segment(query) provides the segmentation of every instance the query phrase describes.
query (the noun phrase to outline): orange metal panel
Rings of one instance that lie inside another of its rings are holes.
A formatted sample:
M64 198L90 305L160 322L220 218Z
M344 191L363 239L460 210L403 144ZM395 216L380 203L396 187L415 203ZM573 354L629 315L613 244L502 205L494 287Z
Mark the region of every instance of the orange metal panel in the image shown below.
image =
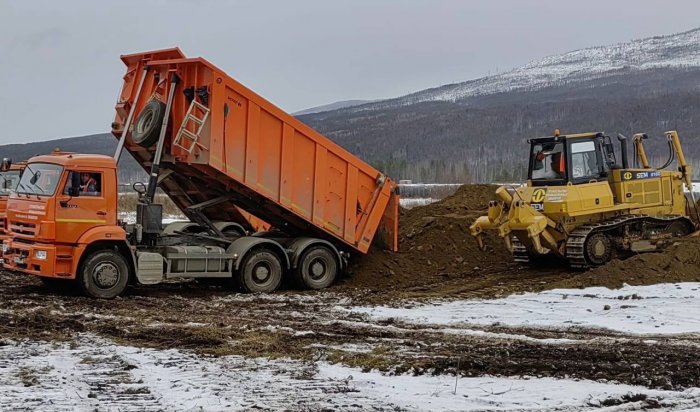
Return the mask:
M345 241L356 245L355 230L358 219L357 212L357 207L358 203L357 200L358 188L357 184L358 178L358 171L356 167L348 163L347 170L346 202L345 215L344 237Z
M294 137L294 162L292 178L292 209L299 213L308 220L312 220L313 195L315 156L315 151L316 147L313 141L295 130Z
M324 226L324 213L326 202L327 189L325 186L327 169L326 162L327 148L317 144L316 147L315 168L316 172L314 175L314 190L313 194L314 198L313 211L313 222L322 227Z
M280 203L290 209L292 205L292 191L293 187L291 183L293 175L294 157L294 129L286 123L283 126L282 149L281 159L280 178L281 182L280 189Z
M344 237L345 215L346 206L345 201L347 181L346 171L348 163L343 160L334 154L329 152L327 155L326 189L326 204L324 216L325 222L324 227L340 237Z
M280 189L280 181L282 138L283 123L278 118L274 117L265 111L261 111L260 118L260 135L258 151L259 158L258 165L258 188L273 199L279 201Z
M245 166L247 121L248 105L248 101L232 89L226 87L226 97L229 110L226 120L225 138L226 140L226 150L224 154L226 160L227 172L235 179L242 180L244 175Z
M248 127L246 135L246 142L245 157L246 161L245 166L245 183L252 187L256 187L258 176L258 149L260 138L259 122L260 116L260 107L253 103L248 105Z

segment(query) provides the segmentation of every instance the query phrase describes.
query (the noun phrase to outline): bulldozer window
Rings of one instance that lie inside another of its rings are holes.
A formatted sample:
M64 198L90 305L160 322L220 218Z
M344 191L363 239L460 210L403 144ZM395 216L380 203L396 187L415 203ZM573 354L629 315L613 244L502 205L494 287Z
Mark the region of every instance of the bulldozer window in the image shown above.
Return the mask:
M586 141L572 143L570 148L571 154L571 159L572 167L571 171L572 175L572 180L585 179L583 180L596 179L600 177L600 171L596 149L594 141Z
M530 179L533 180L557 180L564 179L566 175L566 160L564 154L564 146L563 142L553 142L549 143L540 143L532 145Z

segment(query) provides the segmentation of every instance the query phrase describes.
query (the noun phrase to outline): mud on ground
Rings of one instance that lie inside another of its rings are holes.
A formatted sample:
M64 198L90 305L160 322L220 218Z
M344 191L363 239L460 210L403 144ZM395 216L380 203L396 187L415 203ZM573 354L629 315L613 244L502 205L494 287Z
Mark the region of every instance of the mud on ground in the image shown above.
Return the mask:
M251 357L288 357L305 360L324 360L390 373L484 375L528 375L612 380L656 388L682 388L700 385L700 338L692 335L679 340L630 336L608 331L511 328L495 325L471 328L477 330L509 334L509 338L446 333L441 329L405 324L392 320L374 320L346 309L359 304L403 304L407 301L501 296L515 293L565 287L638 285L678 281L700 281L700 239L681 242L662 253L641 255L588 272L574 272L555 266L535 269L514 264L500 241L488 238L489 253L480 252L467 230L474 218L483 213L495 186L466 186L437 204L402 211L401 250L397 255L377 250L352 265L351 274L325 292L282 291L272 295L241 295L222 288L206 287L193 282L131 288L126 296L105 302L45 288L37 278L0 271L0 345L6 339L72 340L81 333L95 334L129 345L190 350L213 356L235 354ZM574 340L566 345L553 345L512 335L540 338L565 338Z

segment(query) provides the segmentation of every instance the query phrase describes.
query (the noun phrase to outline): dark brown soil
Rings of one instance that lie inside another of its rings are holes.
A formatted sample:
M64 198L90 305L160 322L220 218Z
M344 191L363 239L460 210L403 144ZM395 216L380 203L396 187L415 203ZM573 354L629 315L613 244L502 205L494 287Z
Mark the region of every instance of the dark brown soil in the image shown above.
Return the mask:
M337 287L341 290L356 290L362 292L362 297L372 303L382 303L393 299L451 297L494 297L508 294L556 288L580 288L593 286L620 287L624 284L639 285L681 281L700 281L700 240L684 239L663 252L634 256L624 261L616 260L605 266L589 271L570 270L565 262L554 260L544 265L528 266L514 264L501 239L492 234L486 234L487 252L481 251L469 233L469 227L475 219L486 212L489 200L495 199L496 185L464 185L455 194L433 204L402 211L400 229L400 253L373 250L366 256L360 257L352 263L349 277Z
M469 233L469 227L475 219L484 213L489 201L493 198L496 186L486 185L464 185L456 193L434 204L407 209L402 209L400 221L400 252L394 253L373 249L368 255L359 257L353 262L350 271L350 277L344 286L352 288L362 288L379 289L384 291L403 289L439 282L456 274L472 273L478 276L482 271L505 270L512 266L510 254L500 240L492 236L487 236L486 243L489 248L488 253L483 253Z

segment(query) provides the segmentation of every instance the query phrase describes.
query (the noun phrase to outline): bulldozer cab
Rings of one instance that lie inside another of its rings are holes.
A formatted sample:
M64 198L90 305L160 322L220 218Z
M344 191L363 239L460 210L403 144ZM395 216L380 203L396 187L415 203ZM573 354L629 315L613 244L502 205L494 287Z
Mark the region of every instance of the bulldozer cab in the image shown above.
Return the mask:
M605 137L601 134L583 134L581 135L544 137L529 140L531 147L528 174L528 178L532 186L563 186L561 185L587 183L607 178L609 166L604 141Z

